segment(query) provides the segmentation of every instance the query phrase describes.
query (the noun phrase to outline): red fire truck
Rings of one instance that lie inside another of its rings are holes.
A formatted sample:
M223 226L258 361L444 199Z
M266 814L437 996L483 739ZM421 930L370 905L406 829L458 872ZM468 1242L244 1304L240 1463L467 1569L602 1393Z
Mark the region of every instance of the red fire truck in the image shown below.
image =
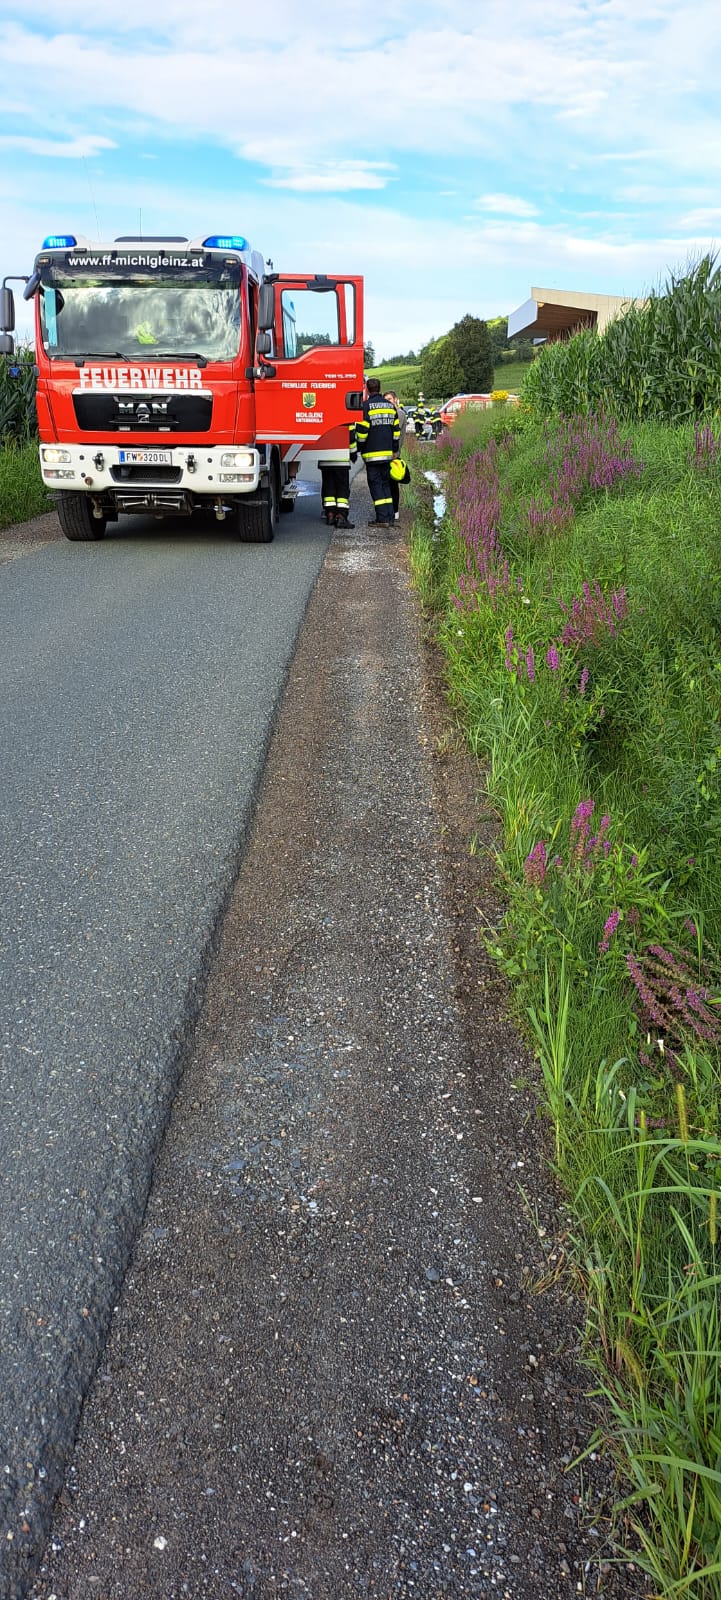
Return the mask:
M70 540L96 540L120 514L149 513L158 518L210 511L247 542L270 542L280 513L293 511L303 452L321 453L324 461L347 460L348 428L363 408L363 281L350 275L275 274L243 236L213 235L198 239L121 237L102 245L72 234L47 237L24 289L25 300L34 300L40 464L45 484L55 492L61 527ZM14 351L15 306L7 277L0 293L0 355Z

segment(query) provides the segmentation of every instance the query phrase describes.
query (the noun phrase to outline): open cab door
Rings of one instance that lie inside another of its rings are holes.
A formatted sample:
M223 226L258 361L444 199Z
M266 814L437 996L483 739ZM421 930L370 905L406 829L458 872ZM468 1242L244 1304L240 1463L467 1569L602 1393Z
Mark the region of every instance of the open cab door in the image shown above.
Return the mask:
M363 278L294 274L267 277L259 290L255 377L256 437L261 441L295 444L315 451L348 449L348 427L360 417L363 401Z

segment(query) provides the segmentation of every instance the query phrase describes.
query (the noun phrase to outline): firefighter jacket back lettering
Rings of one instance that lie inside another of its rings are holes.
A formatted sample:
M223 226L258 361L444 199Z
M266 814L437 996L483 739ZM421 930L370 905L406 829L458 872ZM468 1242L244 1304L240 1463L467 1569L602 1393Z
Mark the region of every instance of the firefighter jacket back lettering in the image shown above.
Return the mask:
M364 403L363 419L356 424L356 433L359 450L365 462L388 460L400 449L400 422L398 414L393 404L380 395L370 395Z

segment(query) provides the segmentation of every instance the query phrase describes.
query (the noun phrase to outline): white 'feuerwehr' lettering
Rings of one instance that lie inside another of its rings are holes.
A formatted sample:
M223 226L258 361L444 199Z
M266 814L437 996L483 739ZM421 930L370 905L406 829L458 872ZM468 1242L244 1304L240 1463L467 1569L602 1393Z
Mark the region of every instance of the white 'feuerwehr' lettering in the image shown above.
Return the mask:
M80 368L80 390L160 390L201 390L203 385L202 375L199 369L147 367L91 367Z

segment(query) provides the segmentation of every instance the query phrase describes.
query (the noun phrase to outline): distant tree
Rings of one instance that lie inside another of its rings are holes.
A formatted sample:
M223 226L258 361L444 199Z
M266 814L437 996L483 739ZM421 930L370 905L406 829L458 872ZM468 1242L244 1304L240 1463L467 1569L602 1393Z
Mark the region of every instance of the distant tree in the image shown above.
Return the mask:
M499 361L508 346L508 319L504 317L499 317L488 321L487 325L495 364Z
M366 369L372 369L375 365L375 353L373 343L366 343L364 346L364 364Z
M421 353L420 374L420 386L427 398L446 399L466 386L464 380L464 368L457 349L448 335L425 347Z
M447 337L455 351L462 368L464 381L462 385L466 392L487 392L492 389L494 367L493 350L487 322L466 314L450 331Z

